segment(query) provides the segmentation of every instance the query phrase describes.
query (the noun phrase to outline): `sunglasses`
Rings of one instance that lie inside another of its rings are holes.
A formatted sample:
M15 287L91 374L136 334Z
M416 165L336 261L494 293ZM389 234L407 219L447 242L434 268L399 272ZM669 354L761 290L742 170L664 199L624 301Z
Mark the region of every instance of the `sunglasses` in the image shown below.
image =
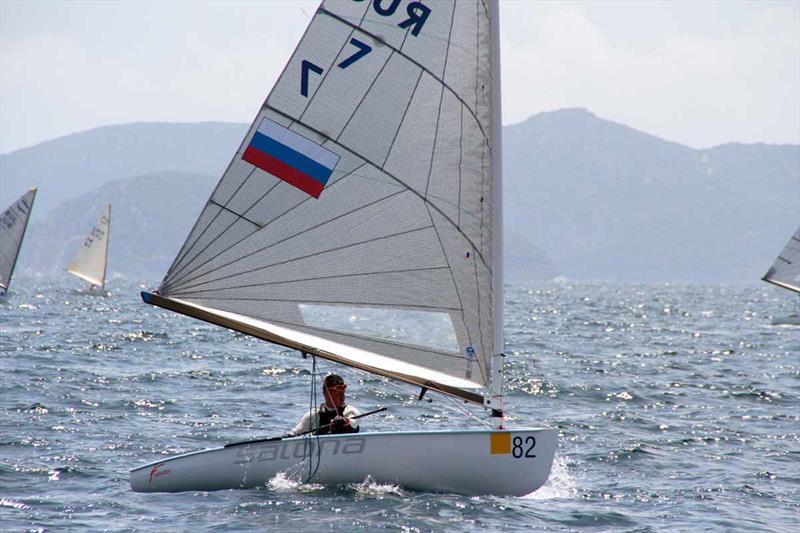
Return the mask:
M345 385L347 384L336 384L334 385L325 386L327 390L332 391L345 390L347 386Z

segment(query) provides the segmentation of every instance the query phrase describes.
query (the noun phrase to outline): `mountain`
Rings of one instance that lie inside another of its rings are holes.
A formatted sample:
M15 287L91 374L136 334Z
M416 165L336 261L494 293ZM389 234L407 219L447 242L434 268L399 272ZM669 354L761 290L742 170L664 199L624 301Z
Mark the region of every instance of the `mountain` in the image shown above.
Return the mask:
M247 126L242 124L208 122L195 124L157 123L141 123L102 127L54 139L0 156L0 172L2 204L8 203L33 185L39 188L32 223L65 200L89 192L106 183L121 178L170 171L220 175L246 132Z
M583 109L568 109L539 114L504 129L506 275L509 280L552 278L558 274L577 279L605 279L629 281L753 282L759 278L800 223L800 145L728 144L703 150L691 149L598 117ZM241 124L158 124L111 126L66 137L0 156L0 204L7 204L32 183L40 186L36 207L20 260L20 268L39 271L63 268L80 240L86 235L105 201L113 203L109 272L162 276L247 128Z
M120 179L105 184L93 191L66 201L48 213L35 225L30 228L19 258L19 266L22 271L53 272L65 269L94 224L107 203L112 203L108 271L110 276L119 273L142 278L160 279L177 253L217 180L214 176L191 173L163 172L156 174ZM76 288L84 283L76 279Z
M727 282L752 281L759 278L800 223L800 145L728 144L700 151L664 140L598 117L583 109L566 109L537 115L504 129L504 163L506 182L505 227L526 237L549 254L561 274L573 278L633 281L672 281Z

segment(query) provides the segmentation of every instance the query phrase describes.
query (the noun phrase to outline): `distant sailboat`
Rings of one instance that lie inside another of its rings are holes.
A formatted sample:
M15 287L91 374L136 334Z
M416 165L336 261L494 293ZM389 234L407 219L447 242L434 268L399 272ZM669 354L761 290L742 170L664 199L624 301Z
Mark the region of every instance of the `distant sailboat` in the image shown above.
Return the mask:
M106 295L105 282L107 267L108 250L110 227L110 216L111 207L109 203L78 250L66 271L92 284L83 292L93 295Z
M157 290L141 294L145 302L322 358L418 387L420 399L430 390L485 407L489 429L360 433L247 441L166 459L131 470L132 490L147 492L261 487L274 476L314 460L316 467L306 478L323 483L351 483L370 478L416 489L471 494L529 494L547 480L556 449L557 431L546 427L503 428L503 360L502 162L498 4L496 0L369 2L325 0L316 11L307 30Z
M37 188L31 188L0 215L0 299L6 297L19 253L24 237L37 191Z
M798 228L785 247L775 260L767 272L762 278L762 280L794 292L800 294L800 228ZM772 325L800 325L800 314L795 313L785 317L778 317L772 320Z

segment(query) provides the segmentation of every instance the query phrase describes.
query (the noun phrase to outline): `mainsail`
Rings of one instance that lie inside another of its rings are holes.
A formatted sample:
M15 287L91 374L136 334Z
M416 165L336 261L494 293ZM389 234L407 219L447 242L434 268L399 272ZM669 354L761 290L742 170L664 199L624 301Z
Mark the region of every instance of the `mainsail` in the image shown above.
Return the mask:
M493 16L496 23L497 3L477 0L427 2L402 0L327 0L322 3L155 294L144 294L145 301L339 362L481 403L491 382L492 362L503 350L497 314L502 308L502 271L495 266L499 204L495 154L499 153L498 79L493 79ZM404 326L412 318L423 320L423 336ZM424 337L435 332L443 334L438 342Z
M104 288L107 266L107 257L110 227L110 215L111 205L108 204L84 241L68 267L67 271L101 288Z
M6 293L10 283L24 236L37 191L35 187L24 194L0 215L0 292Z
M799 227L762 279L766 281L790 290L800 293L800 227Z

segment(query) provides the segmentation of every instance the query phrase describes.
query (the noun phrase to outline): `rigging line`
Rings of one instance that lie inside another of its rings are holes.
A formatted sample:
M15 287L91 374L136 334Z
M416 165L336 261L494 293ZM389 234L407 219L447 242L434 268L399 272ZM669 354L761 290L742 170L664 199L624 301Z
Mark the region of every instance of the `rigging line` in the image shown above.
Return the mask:
M470 346L473 344L470 329L466 322L464 307L459 290L459 285L456 280L455 276L444 246L435 223L429 209L428 211L428 215L437 237L441 251L444 256L458 297L462 323L467 334L467 340ZM478 364L481 370L482 382L487 383L486 377L483 370L482 365ZM483 334L482 333L479 327L479 334Z
M192 272L195 272L207 264L236 246L254 234L263 230L284 216L305 203L309 202L314 198L309 196L294 205L289 207L266 223L257 231L244 236L220 251L214 256L208 258L198 265L195 265ZM331 190L350 176L358 176L357 171L368 164L364 163L333 181L325 189ZM277 186L284 182L281 180L277 179L275 184L267 191L244 212L245 214L255 207L259 203L263 201ZM171 279L170 282L164 285L165 290L185 282L190 281L197 278L185 279L192 274L191 273L181 278ZM228 227L211 242L215 242L233 225L233 221ZM186 268L191 262L191 261L182 267L175 275ZM192 260L196 259L200 255L201 251ZM203 251L211 244L210 242Z
M484 138L488 138L478 117L467 105L465 101L446 83L427 68L417 61L390 44L380 37L368 31L361 27L356 25L342 17L326 10L322 5L318 11L331 17L353 28L356 28L363 33L368 35L376 41L386 46L417 66L422 69L433 77L448 89L462 104L466 106L477 122L482 134Z
M318 431L307 433L304 439L304 458L306 454L306 450L308 450L309 466L309 474L306 483L310 483L312 479L318 471L321 460L321 450ZM309 421L311 426L313 421L316 420L316 427L319 431L318 405L316 387L317 372L316 355L312 354L311 390L310 397ZM316 468L312 470L314 446L311 445L311 438L316 438L317 461Z
M425 267L409 269L393 270L386 270L369 272L342 274L304 278L292 279L277 281L239 285L228 287L215 288L209 290L222 290L239 289L277 285L310 281L324 280L376 275L430 271L444 270L448 268L447 266L442 266L438 267ZM204 292L210 289L193 291L182 290L179 294L184 295L196 294Z
M355 156L367 162L407 189L407 190L420 198L426 205L429 204L446 219L467 242L474 248L476 253L486 267L489 268L488 264L484 258L480 248L475 245L470 237L458 227L452 219L437 206L431 203L418 191L380 165L345 145L337 143L335 144ZM305 123L299 122L298 123L320 135L326 135L313 127ZM282 111L272 107L268 107L274 112L291 120L291 117Z
M443 403L438 403L439 406L448 411L464 415L474 419L483 425L491 427L491 423L479 417L463 406L460 401L447 395L441 395L454 405L450 405ZM401 383L397 383L381 376L379 376L383 383L399 390L404 393L409 394L412 398L416 398L418 394L416 390Z
M442 87L440 93L436 122L429 166L428 174L426 180L425 196L427 197L430 183L430 179L432 172L438 139L439 125L441 120L442 106L444 98L444 82L442 82ZM450 43L452 36L452 31L456 6L455 0L453 3L453 10L451 14L451 19L443 68L442 73L442 80L445 76L449 57Z
M202 277L243 260L296 237L371 206L376 205L385 200L406 192L405 190L400 190L369 203L353 209L313 226L300 231L261 248L202 273L197 272L202 265L195 268L192 273L194 277L190 275L182 280L180 284L173 284L172 287L179 287L182 283L185 288L190 288L197 285L184 285ZM292 259L228 275L213 279L207 281L216 281L233 277L257 271L268 267L286 263L295 260ZM388 235L341 247L342 249L352 246L403 234L427 228L417 228L394 234ZM314 256L331 251L334 251L340 248L334 248L329 250L325 250L303 257L295 258L300 259ZM214 259L220 255L210 259Z

